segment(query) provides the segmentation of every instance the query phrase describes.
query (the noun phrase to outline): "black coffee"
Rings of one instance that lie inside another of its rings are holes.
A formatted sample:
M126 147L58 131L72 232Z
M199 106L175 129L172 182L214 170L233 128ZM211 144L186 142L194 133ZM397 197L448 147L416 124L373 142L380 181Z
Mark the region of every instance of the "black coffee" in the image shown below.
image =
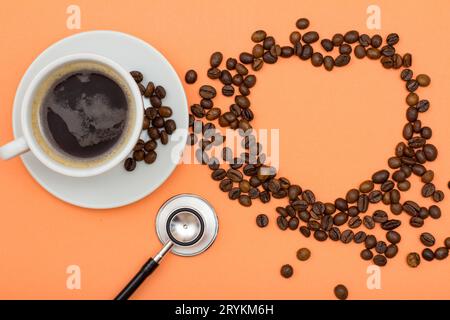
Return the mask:
M96 71L83 70L71 73L58 80L45 95L41 109L41 124L44 132L50 142L59 150L71 156L81 158L94 158L106 153L114 147L119 140L125 128L128 114L128 104L126 95L120 86L108 76Z

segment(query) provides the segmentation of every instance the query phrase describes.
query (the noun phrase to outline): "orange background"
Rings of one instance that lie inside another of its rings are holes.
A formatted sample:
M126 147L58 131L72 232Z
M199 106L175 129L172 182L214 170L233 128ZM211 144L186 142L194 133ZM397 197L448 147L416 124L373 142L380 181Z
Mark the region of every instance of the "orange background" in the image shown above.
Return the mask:
M377 299L450 298L450 260L422 264L416 269L407 268L405 261L406 253L421 247L418 238L421 231L434 232L440 244L450 233L450 196L446 185L450 177L450 107L450 64L449 53L450 5L448 1L379 1L375 3L381 7L382 35L397 31L401 38L397 51L413 53L413 70L417 73L428 73L432 78L432 85L418 93L431 101L431 109L420 119L434 130L432 141L440 149L437 161L428 165L436 174L436 186L447 192L447 197L440 205L444 215L439 221L427 219L425 228L418 230L410 228L406 215L402 216L400 252L382 271L381 290L368 290L366 284L368 263L359 258L361 245L327 242L319 243L312 239L305 239L296 232L280 232L275 225L275 200L264 206L258 200L249 210L229 200L209 177L209 170L198 165L180 165L164 185L147 198L125 208L103 211L86 210L66 204L52 197L31 178L19 159L0 163L0 209L0 298L112 299L146 259L161 248L154 229L155 212L166 199L178 193L197 193L211 201L219 215L220 227L218 239L206 253L191 259L168 255L162 265L133 297L140 299L254 298L273 299L302 299L333 298L333 286L343 282L349 289L351 299ZM242 50L251 50L250 34L261 27L285 44L297 18L308 17L313 28L323 37L353 29L373 34L366 26L366 8L374 1L277 1L273 3L257 1L55 1L2 1L0 13L0 105L2 116L0 128L0 145L13 139L11 119L13 100L16 88L28 65L48 46L60 39L80 31L108 29L130 33L152 44L164 54L183 78L187 69L194 68L200 72L200 83L204 82L210 54L217 50L235 58ZM305 188L311 188L321 201L332 201L384 166L401 136L404 120L406 91L397 71L381 69L379 62L353 60L348 67L329 73L293 58L263 68L251 96L256 128L279 128L281 139L280 154L281 164L280 173ZM72 264L81 266L81 290L66 290L66 267ZM81 30L68 30L66 9L71 3L81 6ZM428 206L431 202L420 197L419 179L411 177L413 187L406 197ZM255 215L266 212L271 218L269 227L261 230L255 226ZM312 250L312 258L306 262L295 260L296 249L306 246ZM284 263L293 264L295 274L289 281L280 277L279 270ZM185 87L190 104L198 101L196 86ZM224 98L217 103L226 107Z

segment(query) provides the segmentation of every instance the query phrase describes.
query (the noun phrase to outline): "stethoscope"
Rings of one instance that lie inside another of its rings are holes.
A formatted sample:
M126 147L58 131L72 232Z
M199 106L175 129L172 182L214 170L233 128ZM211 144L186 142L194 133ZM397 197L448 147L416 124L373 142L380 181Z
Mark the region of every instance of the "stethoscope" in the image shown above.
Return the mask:
M216 238L218 230L218 221L217 216L212 206L205 200L198 196L190 194L180 194L166 201L159 210L156 219L156 231L159 239L164 246L154 257L149 259L141 268L139 272L135 275L121 292L117 296L114 300L125 300L129 298L145 280L159 265L163 257L170 251L176 255L185 256L195 256L207 250L212 244Z

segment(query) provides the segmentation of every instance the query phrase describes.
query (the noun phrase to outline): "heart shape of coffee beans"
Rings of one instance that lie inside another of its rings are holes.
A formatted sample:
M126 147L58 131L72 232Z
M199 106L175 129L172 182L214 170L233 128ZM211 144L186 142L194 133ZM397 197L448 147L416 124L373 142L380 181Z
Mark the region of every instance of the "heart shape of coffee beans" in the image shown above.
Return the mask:
M309 28L309 20L302 18L295 23L298 30L290 33L290 45L279 45L274 38L262 30L255 31L250 38L255 44L250 52L241 52L239 59L227 58L224 68L220 68L223 61L223 54L217 51L211 55L207 77L221 82L223 96L234 97L234 102L225 113L212 102L218 93L212 85L202 85L198 91L202 101L192 105L189 125L192 131L187 143L197 145L196 158L212 170L212 178L218 181L221 190L228 193L228 197L244 206L250 206L255 199L267 204L271 198L288 198L287 206L276 208L278 227L283 230L298 230L306 237L312 236L318 241L332 240L347 243L354 242L364 244L365 248L361 252L361 258L372 261L379 266L383 266L398 253L397 245L401 238L396 230L402 222L390 215L410 214L410 225L415 228L423 226L428 217L436 219L442 214L436 204L426 208L411 200L402 200L402 192L410 189L410 176L417 175L423 183L422 196L431 198L436 202L443 200L445 194L432 183L434 172L425 168L426 163L435 160L438 154L436 147L428 142L433 132L419 120L419 115L430 108L429 100L418 98L417 89L430 85L431 79L423 73L413 77L411 53L402 55L396 52L395 46L399 41L399 36L394 33L389 34L384 41L380 35L369 36L353 30L343 34L336 34L330 39L321 39L320 44L324 52L340 51L338 56L324 55L312 46L320 40L318 32L304 30ZM317 199L313 192L293 183L287 178L277 176L276 170L265 164L265 156L252 131L251 122L254 117L249 96L256 83L255 73L268 64L274 64L280 59L298 59L309 62L314 66L329 71L346 66L351 62L353 56L357 59L379 60L385 69L400 70L400 79L406 83L406 122L402 133L403 139L395 148L395 153L387 160L387 167L376 172L357 187L349 190L345 197L339 197L332 203L324 203ZM213 121L223 127L239 130L246 153L233 158L232 150L226 147L222 148L222 157L225 163L214 157L210 157L208 151L214 146L220 146L223 140ZM378 224L386 233L387 244L368 232ZM370 205L380 202L388 206L390 214L383 210L377 210L372 214L366 214ZM197 81L197 74L193 69L186 72L185 81L191 85ZM259 215L256 223L262 228L268 224L267 218ZM444 258L446 251L441 248L434 253L435 258ZM364 226L366 231L356 231ZM203 132L202 139L196 136Z

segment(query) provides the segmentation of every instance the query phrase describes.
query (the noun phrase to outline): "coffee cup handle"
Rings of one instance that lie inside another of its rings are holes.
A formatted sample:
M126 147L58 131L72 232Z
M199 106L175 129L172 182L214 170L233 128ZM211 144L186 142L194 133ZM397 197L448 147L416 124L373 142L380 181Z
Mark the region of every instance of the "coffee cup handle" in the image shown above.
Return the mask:
M21 137L17 139L8 143L0 148L0 158L4 160L7 160L22 154L28 151L29 151L29 147L24 137Z

